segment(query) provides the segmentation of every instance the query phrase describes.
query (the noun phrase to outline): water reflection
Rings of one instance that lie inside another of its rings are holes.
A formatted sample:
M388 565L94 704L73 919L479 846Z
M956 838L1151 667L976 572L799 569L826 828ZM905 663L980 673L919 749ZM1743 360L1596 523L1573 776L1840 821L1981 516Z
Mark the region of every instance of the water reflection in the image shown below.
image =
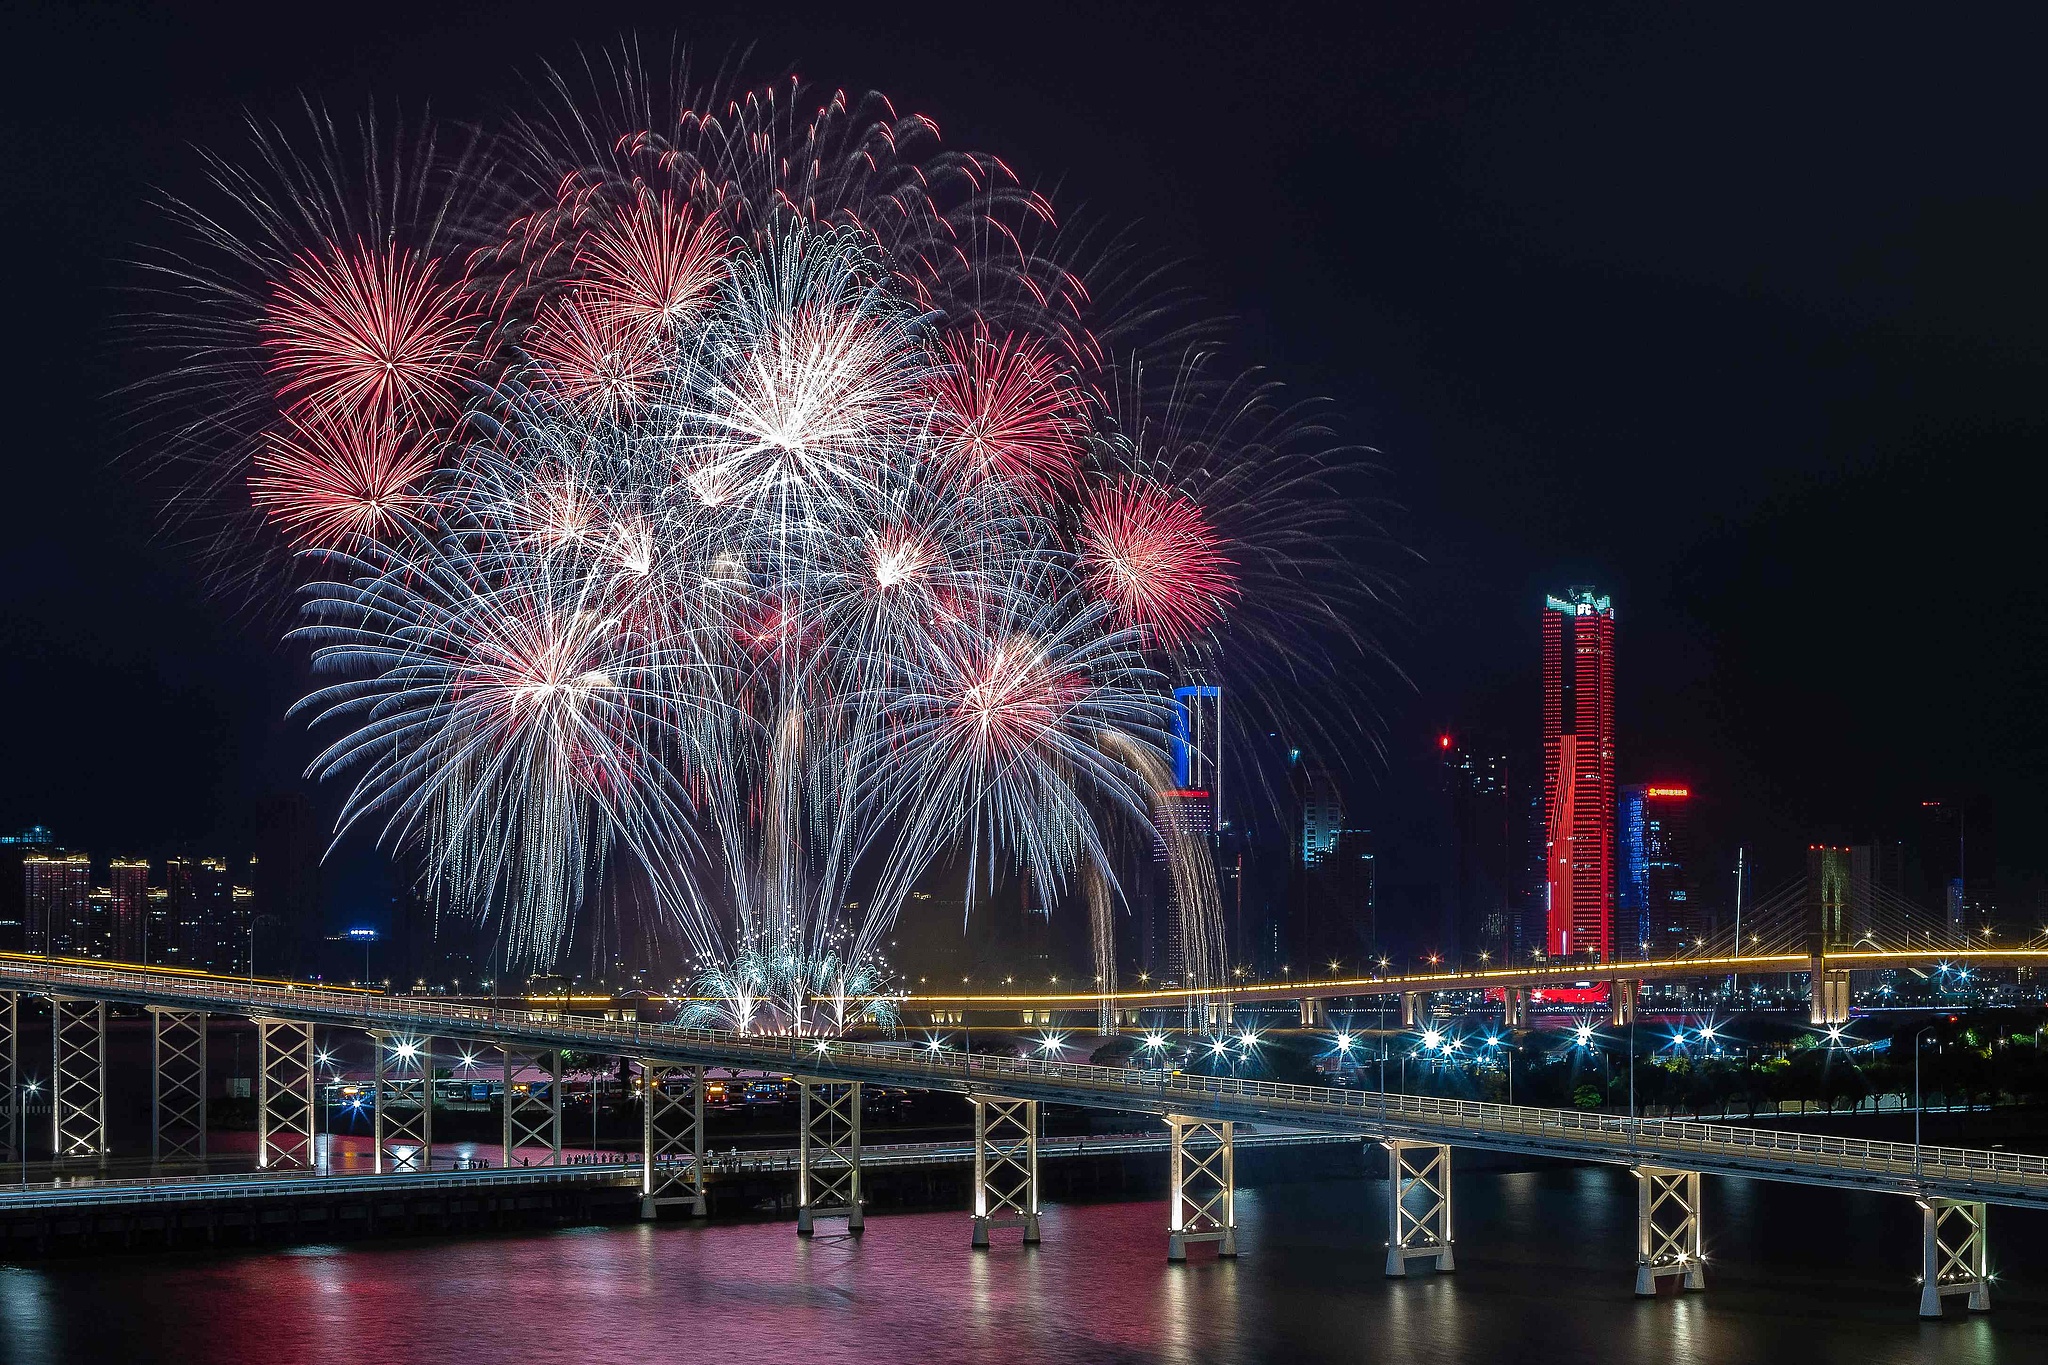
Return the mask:
M1384 1279L1385 1181L1338 1181L1266 1186L1239 1197L1241 1260L1223 1261L1202 1245L1185 1265L1167 1264L1164 1202L1047 1207L1042 1248L1026 1248L1006 1229L987 1252L971 1252L964 1212L876 1215L858 1239L831 1225L806 1242L784 1221L705 1226L680 1223L463 1240L368 1243L257 1253L109 1256L0 1272L0 1360L28 1362L247 1360L383 1365L424 1358L448 1365L661 1360L937 1365L941 1362L1389 1362L1692 1362L1715 1365L1797 1359L1807 1365L2048 1360L2048 1217L2004 1210L1991 1226L2003 1275L1991 1318L1920 1326L1913 1317L1914 1228L1908 1200L1708 1181L1708 1229L1718 1251L1705 1295L1641 1302L1632 1297L1634 1188L1625 1170L1559 1168L1517 1173L1468 1172L1457 1179L1459 1272Z

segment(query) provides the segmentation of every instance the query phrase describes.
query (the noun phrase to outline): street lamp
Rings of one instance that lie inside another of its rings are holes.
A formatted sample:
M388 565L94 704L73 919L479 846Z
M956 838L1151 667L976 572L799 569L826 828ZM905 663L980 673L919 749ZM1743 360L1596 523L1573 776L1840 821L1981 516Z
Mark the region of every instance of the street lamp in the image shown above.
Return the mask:
M1913 1039L1915 1112L1914 1170L1916 1185L1922 1182L1922 1102L1920 1072L1921 1037L1938 1027L1938 1023L1929 1023L1916 1032Z
M27 1162L25 1143L26 1124L25 1119L25 1105L23 1096L18 1096L16 1106L17 1123L16 1148L21 1170L21 1182L25 1187ZM40 1094L41 1084L40 1080L30 1080L20 1087L25 1094L25 1098L32 1098Z

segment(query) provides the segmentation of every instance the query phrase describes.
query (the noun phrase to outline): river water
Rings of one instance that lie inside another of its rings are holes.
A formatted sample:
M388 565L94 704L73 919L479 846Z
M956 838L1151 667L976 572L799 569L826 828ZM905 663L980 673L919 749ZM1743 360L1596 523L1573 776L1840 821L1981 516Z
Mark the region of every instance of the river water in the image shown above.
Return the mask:
M989 1253L970 1253L963 1212L877 1214L859 1240L830 1230L802 1243L788 1221L615 1227L477 1238L371 1242L246 1252L113 1255L0 1268L0 1360L56 1364L230 1361L469 1365L480 1362L722 1362L891 1365L987 1361L1050 1365L1086 1362L1627 1362L1631 1365L2048 1361L2048 1215L1993 1210L1990 1233L1999 1279L1992 1314L1923 1325L1915 1318L1918 1210L1907 1199L1711 1179L1706 1182L1708 1291L1646 1302L1632 1298L1634 1183L1628 1172L1590 1166L1462 1174L1455 1185L1459 1269L1455 1275L1383 1279L1384 1181L1348 1179L1273 1183L1239 1192L1241 1259L1226 1263L1200 1247L1184 1267L1165 1263L1164 1201L1047 1206L1042 1247L1026 1249L1007 1231Z

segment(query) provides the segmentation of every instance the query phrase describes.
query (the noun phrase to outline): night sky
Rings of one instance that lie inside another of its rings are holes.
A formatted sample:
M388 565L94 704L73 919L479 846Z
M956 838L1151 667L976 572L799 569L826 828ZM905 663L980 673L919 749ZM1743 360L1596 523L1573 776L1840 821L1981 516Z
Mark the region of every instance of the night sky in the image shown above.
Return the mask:
M272 627L211 592L188 554L155 538L153 497L125 472L122 385L142 370L116 329L138 244L176 240L149 198L196 184L195 144L235 150L242 113L287 120L301 92L348 114L374 100L480 118L520 92L516 74L634 30L658 50L678 31L707 66L751 47L746 74L876 89L937 119L951 144L996 152L1063 204L1127 222L1235 318L1244 350L1298 388L1332 397L1344 436L1375 447L1410 563L1404 622L1378 621L1406 678L1383 677L1385 764L1361 772L1354 803L1386 827L1426 798L1428 760L1441 729L1528 751L1538 728L1538 609L1544 590L1598 583L1618 606L1621 780L1681 779L1699 790L1716 860L1739 839L1786 865L1807 842L1892 829L1921 798L1991 798L2006 901L2031 908L2048 870L2043 555L2043 438L2048 435L2048 179L2037 33L1935 9L1685 6L1368 6L1351 19L1273 6L612 5L257 7L8 7L3 113L7 484L0 554L0 826L40 821L95 853L246 846L258 801L297 784L312 744L283 714L302 676Z

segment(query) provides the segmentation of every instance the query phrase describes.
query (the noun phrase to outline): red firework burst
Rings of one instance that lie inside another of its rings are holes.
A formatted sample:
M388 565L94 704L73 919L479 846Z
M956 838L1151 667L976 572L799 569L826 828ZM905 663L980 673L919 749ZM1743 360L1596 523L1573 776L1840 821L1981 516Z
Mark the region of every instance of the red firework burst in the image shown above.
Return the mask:
M703 302L724 270L717 220L695 218L686 207L679 208L667 194L657 195L643 188L630 206L620 206L589 232L579 247L577 296L590 314L624 323L655 341Z
M1081 466L1079 439L1085 428L1086 400L1046 349L1036 339L1007 336L996 342L979 322L970 331L945 337L933 384L932 425L944 461L972 478L995 478L1046 500L1078 485Z
M1220 619L1226 603L1238 596L1233 565L1207 516L1187 497L1132 475L1092 493L1084 510L1080 534L1081 560L1089 584L1110 603L1122 624L1138 628L1170 648L1178 647Z
M597 310L572 299L558 299L545 306L525 337L526 352L538 363L543 381L579 406L598 415L616 414L638 402L659 367L660 356L653 334L642 324L610 311Z
M346 408L335 415L316 410L304 416L290 416L283 428L271 434L263 451L254 457L250 486L253 501L298 545L341 549L360 539L381 538L417 516L427 503L419 488L436 463L427 442L415 432Z
M441 280L441 262L390 247L349 251L331 245L325 255L303 254L272 289L272 301L260 328L280 399L293 407L352 408L413 417L440 417L454 412L469 368L470 348L482 318L460 284Z

